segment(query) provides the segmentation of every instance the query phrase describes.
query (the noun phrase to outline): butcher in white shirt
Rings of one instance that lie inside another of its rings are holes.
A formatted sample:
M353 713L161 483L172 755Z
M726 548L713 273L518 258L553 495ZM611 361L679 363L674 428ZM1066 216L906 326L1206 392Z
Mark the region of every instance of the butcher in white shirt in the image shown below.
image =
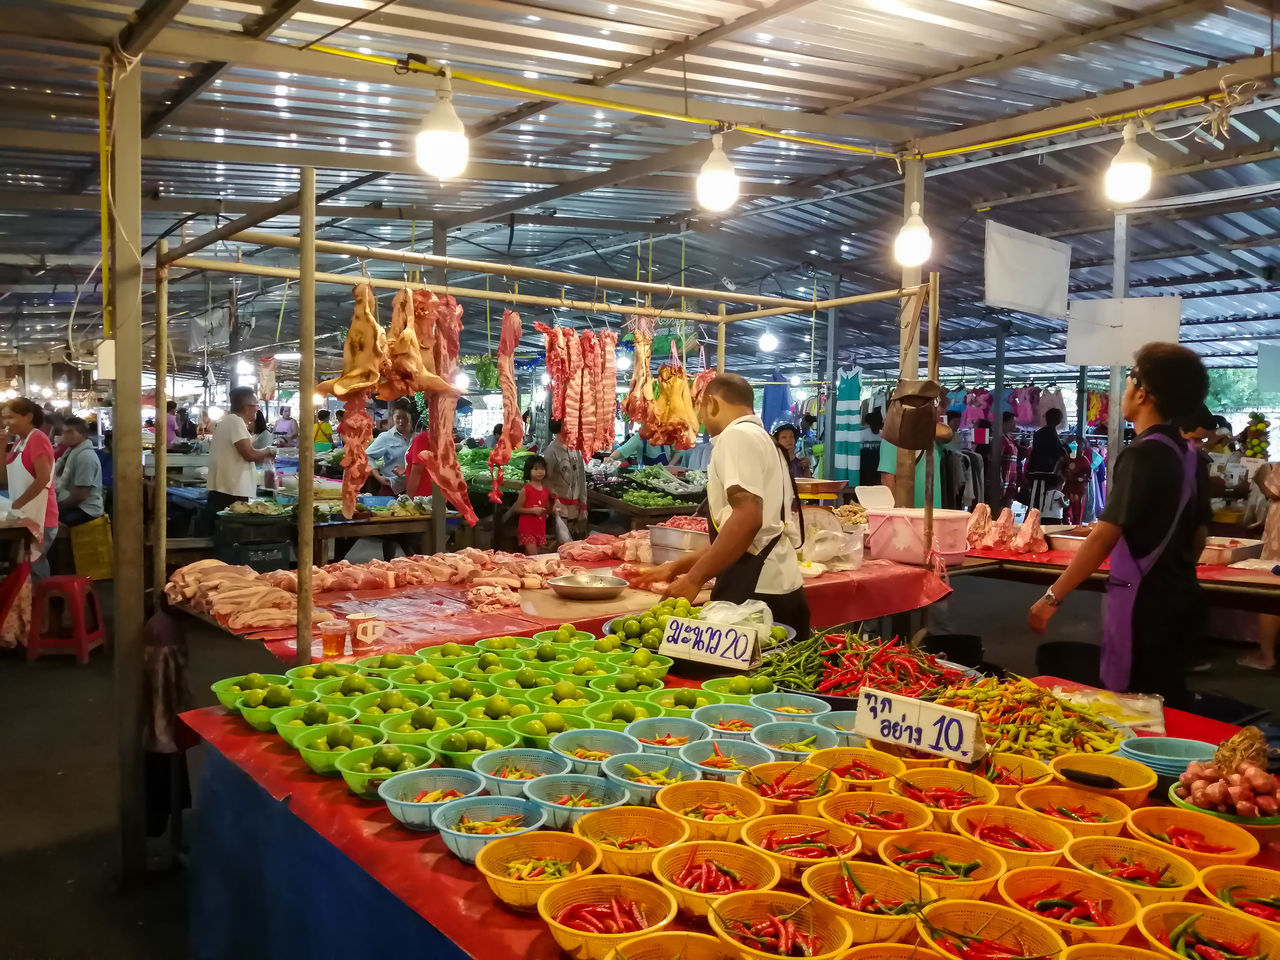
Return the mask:
M256 465L274 459L276 451L274 447L255 449L249 427L255 420L259 404L252 387L236 387L229 392L230 412L223 416L213 431L207 480L208 508L212 514L225 509L232 503L251 499L256 493Z
M809 635L809 613L796 552L802 541L792 482L780 451L754 412L752 387L744 378L734 374L720 374L705 388L698 417L713 438L707 488L711 538L710 547L652 569L646 573L646 582L672 581L665 595L693 600L708 580L716 578L710 598L737 603L756 598L768 604L776 622L792 626L802 638Z

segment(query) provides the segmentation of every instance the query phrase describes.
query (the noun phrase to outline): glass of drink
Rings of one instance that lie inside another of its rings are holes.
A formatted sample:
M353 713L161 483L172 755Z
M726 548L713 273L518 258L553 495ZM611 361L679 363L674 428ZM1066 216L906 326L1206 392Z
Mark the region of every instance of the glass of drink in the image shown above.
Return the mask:
M336 619L323 622L319 625L322 641L322 652L324 657L331 657L342 656L345 652L348 627L345 621L340 619Z

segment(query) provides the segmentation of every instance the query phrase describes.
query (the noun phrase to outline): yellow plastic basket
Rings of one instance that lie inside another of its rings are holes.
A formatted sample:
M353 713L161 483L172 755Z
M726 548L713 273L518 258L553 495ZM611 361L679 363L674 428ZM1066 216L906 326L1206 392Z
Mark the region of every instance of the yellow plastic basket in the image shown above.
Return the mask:
M912 943L881 943L865 944L854 947L840 957L839 960L939 960L943 955L926 944L918 942Z
M1118 799L1132 808L1142 803L1158 783L1155 771L1138 762L1122 757L1106 754L1082 753L1066 753L1053 758L1050 765L1056 782L1080 790ZM1119 789L1093 787L1078 783L1064 776L1063 770L1073 770L1110 777L1122 785Z
M827 910L833 911L848 923L855 944L899 942L915 931L912 915L890 916L873 914L847 908L834 902L835 895L841 890L844 876L841 861L826 861L807 869L800 879L804 890ZM918 879L883 865L858 861L845 861L857 885L873 896L920 903L929 902L936 898L935 890Z
M972 900L943 900L926 906L916 918L917 928L922 941L931 945L940 953L949 956L954 955L937 944L937 936L941 930L964 936L978 936L1015 947L1020 955L1034 957L1051 957L1060 955L1067 947L1062 939L1047 926L1025 912L999 904Z
M1217 941L1243 941L1257 934L1259 946L1248 951L1249 955L1265 956L1269 960L1280 960L1280 932L1241 913L1226 909L1194 903L1165 903L1148 904L1138 915L1137 928L1153 950L1169 960L1186 960L1178 953L1169 947L1166 940L1170 932L1192 914L1200 914L1194 925L1195 929Z
M1160 902L1185 900L1195 886L1197 871L1187 860L1145 841L1115 837L1078 837L1067 845L1064 853L1067 861L1076 868L1106 877L1105 871L1112 869L1106 861L1133 862L1157 870L1176 881L1175 885L1167 887L1153 887L1112 879L1130 893L1144 906Z
M709 919L712 930L721 941L744 960L777 960L778 954L764 952L742 944L730 937L725 925L733 919L751 925L765 920L770 916L791 916L797 930L816 937L811 960L833 960L851 945L852 937L847 923L835 914L818 908L814 901L803 896L774 890L730 894L717 901Z
M998 792L992 784L981 777L965 771L943 768L926 768L908 771L892 782L891 790L894 794L912 799L907 793L908 785L924 790L939 787L961 790L979 799L978 805L992 805L998 801ZM940 830L954 831L954 821L957 811L943 809L925 803L932 815L934 828Z
M884 773L884 777L870 780L861 780L850 778L843 778L846 792L865 791L888 793L892 778L905 772L906 767L901 760L881 751L851 747L834 747L814 752L808 759L808 762L831 770L845 765L855 760L867 764Z
M675 816L688 825L690 839L738 841L746 822L766 814L767 810L764 799L749 789L728 783L700 780L673 784L660 789L654 798L658 808ZM719 802L734 804L744 816L741 820L719 822L707 821L685 816L681 812L703 802Z
M1134 927L1141 906L1132 894L1117 884L1096 875L1065 867L1024 867L1007 872L997 883L998 894L1010 907L1030 914L1069 944L1084 943L1120 943ZM1066 893L1074 893L1091 900L1099 900L1112 923L1096 927L1075 925L1039 915L1022 907L1019 901L1055 882L1060 883L1059 891Z
M912 770L932 768L945 768L949 762L948 758L930 755L904 747L876 740L868 739L867 746L873 751L891 756L901 760L907 770Z
M1003 785L989 780L996 789L999 797L997 802L1006 806L1016 806L1016 793L1025 788L1051 783L1053 779L1053 773L1048 765L1036 759L1018 754L1005 752L999 752L984 755L982 759L973 764L962 764L958 761L952 760L948 765L950 769L965 770L986 779L986 774L991 765L1007 769L1014 775L1030 781L1019 785Z
M708 934L677 931L665 931L656 933L639 935L609 953L607 960L671 960L674 956L683 960L726 960L725 945L717 938Z
M816 817L796 815L775 815L758 818L750 822L743 831L742 840L747 846L760 852L778 865L784 882L799 884L801 876L808 868L817 864L855 856L861 848L860 840L848 827ZM838 848L841 852L831 857L814 859L806 859L766 850L763 845L769 833L793 836L814 831L826 831L824 841Z
M1065 846L1074 838L1067 829L1047 817L1018 808L996 805L965 808L956 812L954 819L954 831L998 852L1004 859L1008 869L1033 866L1050 867L1060 862ZM1044 852L1020 849L1011 849L980 839L977 834L983 825L999 826L1014 830L1030 838L1051 846L1052 850Z
M1133 810L1125 829L1132 836L1178 855L1201 869L1218 865L1244 865L1257 856L1260 850L1259 840L1241 827L1207 814L1175 807L1149 807ZM1161 840L1153 834L1167 834L1169 829L1179 827L1199 831L1208 844L1232 847L1228 852L1217 853L1186 850Z
M573 824L573 833L593 843L600 851L602 857L599 870L606 873L630 876L644 876L650 874L652 862L661 848L685 841L690 836L687 822L667 812L650 807L620 806L586 814ZM607 838L624 839L642 834L658 845L654 848L635 850L621 850L602 842Z
M830 773L827 769L805 762L782 761L756 765L739 773L736 783L760 796L757 784L761 782L772 783L780 774L787 773L782 784L787 785L828 775L824 793L811 799L802 799L797 801L775 800L762 796L767 812L772 815L787 814L816 815L818 806L822 799L843 792L846 782Z
M1075 837L1098 836L1117 836L1121 833L1131 809L1118 799L1054 784L1024 788L1017 793L1015 798L1018 807L1060 823ZM1097 823L1079 822L1042 813L1042 808L1060 806L1072 808L1079 806L1108 818L1107 822Z
M1231 865L1215 865L1200 870L1197 879L1199 888L1207 900L1216 907L1232 909L1218 894L1226 888L1239 885L1243 888L1233 893L1234 897L1280 897L1280 871L1262 867ZM1280 931L1280 922L1269 921L1254 917L1256 921Z
M114 574L113 561L114 553L110 518L105 515L69 528L76 575L94 580L111 580Z
M1158 960L1162 955L1143 947L1097 943L1083 943L1070 946L1062 955L1062 960Z
M818 813L823 818L847 827L860 837L864 849L874 850L884 838L904 836L930 828L933 818L929 809L923 805L896 794L863 791L841 793L823 800L818 806ZM844 819L854 812L868 813L886 811L904 814L908 826L902 830L883 829Z
M764 853L740 844L721 841L698 841L694 840L663 849L653 861L653 873L658 882L674 896L682 913L695 918L708 916L713 903L725 894L705 894L679 886L675 881L691 863L697 868L707 861L714 861L737 874L740 882L755 890L774 889L781 877L780 867Z
M598 904L607 903L614 897L638 903L649 922L644 933L658 932L669 925L676 915L676 902L669 892L653 882L627 876L595 874L584 878L563 882L544 891L537 903L538 915L546 922L555 941L564 952L575 960L605 960L614 949L637 936L635 932L613 934L584 932L559 923L554 919L565 907L581 903Z
M899 846L911 851L932 850L952 860L966 863L976 860L981 862L970 874L968 880L941 879L933 876L923 877L941 897L968 900L981 899L993 889L997 880L1007 869L1002 856L991 848L978 843L970 838L936 831L924 831L901 838L883 840L876 852L885 864L913 878L918 875L892 862L892 857L900 852Z
M601 862L601 850L589 840L569 833L550 831L535 831L496 840L484 846L476 858L475 865L495 895L506 904L517 910L535 910L537 902L543 892L551 886L565 882L564 878L552 880L517 880L507 877L506 868L512 862L528 858L557 859L576 864L580 871L571 879L578 879L593 872Z

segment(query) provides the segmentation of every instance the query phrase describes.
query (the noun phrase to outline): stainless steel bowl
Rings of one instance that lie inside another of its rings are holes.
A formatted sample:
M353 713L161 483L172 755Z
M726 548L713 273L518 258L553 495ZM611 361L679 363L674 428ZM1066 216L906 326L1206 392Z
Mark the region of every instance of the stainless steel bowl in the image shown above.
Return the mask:
M666 527L659 525L648 525L651 545L655 547L668 547L683 551L701 548L709 545L710 540L708 533L680 528Z
M547 581L556 594L567 599L582 600L606 600L616 598L628 585L627 581L617 577L588 573L582 573L553 578Z

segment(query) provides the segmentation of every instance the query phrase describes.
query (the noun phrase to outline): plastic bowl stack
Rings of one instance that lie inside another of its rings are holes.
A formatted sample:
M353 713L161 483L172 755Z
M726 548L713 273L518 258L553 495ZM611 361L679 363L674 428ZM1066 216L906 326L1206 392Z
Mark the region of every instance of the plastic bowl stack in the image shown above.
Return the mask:
M1215 749L1214 745L1194 740L1165 737L1138 737L1122 741L1116 755L1142 764L1155 772L1166 790L1169 781L1176 780L1186 769L1188 764L1194 761L1209 762L1213 760ZM1157 792L1164 792L1157 785Z

